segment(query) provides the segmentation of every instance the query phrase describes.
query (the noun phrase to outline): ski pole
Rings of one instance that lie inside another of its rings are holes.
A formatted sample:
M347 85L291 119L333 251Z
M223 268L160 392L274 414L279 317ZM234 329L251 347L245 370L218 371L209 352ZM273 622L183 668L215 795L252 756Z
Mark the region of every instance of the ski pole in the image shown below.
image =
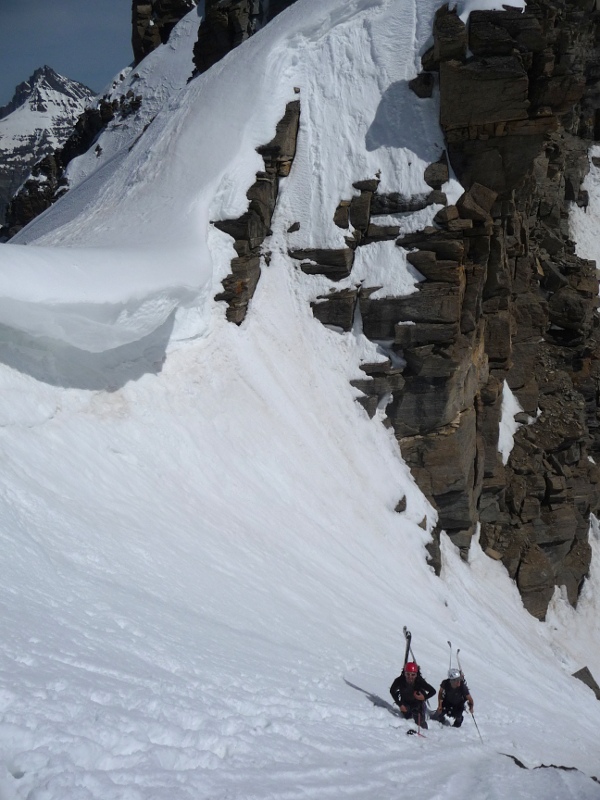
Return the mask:
M477 724L476 720L472 711L468 712L470 713L472 717L476 728L480 739L483 744L483 740Z

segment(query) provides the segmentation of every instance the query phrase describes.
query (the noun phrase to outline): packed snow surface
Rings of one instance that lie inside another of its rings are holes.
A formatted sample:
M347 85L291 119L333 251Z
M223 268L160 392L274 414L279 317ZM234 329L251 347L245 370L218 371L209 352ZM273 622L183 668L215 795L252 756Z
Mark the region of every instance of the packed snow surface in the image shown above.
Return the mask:
M314 319L309 303L333 288L327 278L304 275L286 253L290 247L343 246L343 234L331 222L338 201L353 196L352 182L380 174L383 192L423 193L423 167L439 156L442 144L434 101L419 101L405 89L428 42L437 0L299 0L261 32L168 100L135 146L125 145L10 244L0 247L0 452L4 466L0 486L3 634L0 638L0 800L321 800L326 797L391 800L411 791L430 800L508 799L586 800L600 797L597 700L571 673L585 665L600 677L598 530L591 531L594 565L576 612L557 591L545 624L529 616L503 566L484 555L475 540L465 563L443 535L441 577L427 565L425 548L436 516L413 482L391 431L354 401L361 363L383 357L356 324L349 334L328 330ZM262 162L254 148L270 140L287 103L298 96L303 104L298 152L290 177L283 180L269 252L248 317L240 327L225 322L223 304L213 301L234 253L230 239L209 224L246 211L246 192ZM426 738L404 735L410 726L391 707L388 688L402 667L405 624L413 631L413 650L426 678L437 687L458 649L475 702L475 721L468 715L460 731L432 723ZM419 279L396 248L375 244L361 252L357 281L380 290L413 292ZM404 495L406 511L393 510Z
M514 444L514 436L520 425L515 419L515 415L524 411L517 398L510 389L507 382L504 380L502 397L501 416L499 430L498 451L501 453L503 464L507 464L511 452Z

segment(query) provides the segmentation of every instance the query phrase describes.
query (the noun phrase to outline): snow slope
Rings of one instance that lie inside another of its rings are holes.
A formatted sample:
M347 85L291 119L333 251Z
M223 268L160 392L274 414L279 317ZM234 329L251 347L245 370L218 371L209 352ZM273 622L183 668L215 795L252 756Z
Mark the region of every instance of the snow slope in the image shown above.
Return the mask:
M287 256L288 246L335 245L341 236L330 220L339 199L352 195L352 182L381 172L383 187L406 193L423 191L422 171L442 147L434 105L407 95L404 82L416 74L438 0L299 0L258 34L168 101L136 145L106 162L20 235L20 243L0 246L0 451L4 467L0 484L3 632L0 642L0 800L217 800L350 798L391 800L412 790L429 799L600 798L596 700L590 690L569 675L585 664L600 676L597 554L579 611L573 612L558 591L546 624L529 617L504 569L473 545L467 565L443 539L444 574L438 579L426 564L425 547L436 516L415 486L389 430L363 412L349 383L377 353L359 330L339 335L314 320L309 302L331 285L325 278L304 275ZM230 239L209 223L245 211L245 193L262 163L254 148L269 140L296 86L303 106L298 156L282 188L266 264L247 319L240 328L225 321L223 305L213 300L233 254ZM448 640L461 650L483 743L470 717L459 731L432 724L426 740L404 735L409 725L394 713L387 690L403 663L403 624L413 631L414 652L428 680L437 686L448 666ZM414 283L399 253L375 245L361 254L360 280L413 290ZM297 234L285 233L293 220L302 222ZM406 512L393 511L405 494Z

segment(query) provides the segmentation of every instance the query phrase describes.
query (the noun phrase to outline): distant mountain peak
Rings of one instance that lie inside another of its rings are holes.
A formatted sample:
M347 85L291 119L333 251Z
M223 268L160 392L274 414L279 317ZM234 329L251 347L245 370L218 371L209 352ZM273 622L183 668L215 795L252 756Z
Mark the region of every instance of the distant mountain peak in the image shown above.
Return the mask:
M44 65L34 71L30 77L16 87L14 95L8 104L0 108L0 119L4 118L22 106L28 105L32 111L46 112L52 97L56 93L63 95L77 102L86 101L96 93L81 83L61 75L48 65Z
M72 132L78 118L95 95L91 90L82 84L61 75L49 66L45 65L35 70L28 79L17 86L13 97L9 103L0 109L0 225L2 225L8 201L26 178L33 164L56 148L62 146Z

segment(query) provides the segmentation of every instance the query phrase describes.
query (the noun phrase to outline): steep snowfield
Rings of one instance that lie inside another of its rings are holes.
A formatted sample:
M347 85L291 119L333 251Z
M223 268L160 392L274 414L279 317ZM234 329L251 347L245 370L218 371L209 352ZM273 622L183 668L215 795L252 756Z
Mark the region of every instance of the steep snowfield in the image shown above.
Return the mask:
M137 144L91 174L20 236L21 244L0 247L0 455L4 466L0 483L3 632L0 642L0 800L216 800L352 798L390 800L411 792L432 800L532 798L586 800L600 797L596 699L571 673L585 664L600 677L598 554L578 612L557 593L546 624L530 618L505 570L474 545L466 565L445 539L442 579L425 564L425 545L436 518L409 475L391 433L353 401L360 363L378 356L359 328L342 336L314 320L309 302L331 285L325 278L304 276L287 256L288 246L333 245L341 239L331 220L339 199L351 197L353 181L380 173L385 189L421 192L423 167L440 153L435 104L410 97L403 82L415 76L438 0L300 0L261 32L170 100ZM229 238L212 229L209 221L244 212L246 191L262 162L253 149L271 138L286 103L298 95L303 105L299 149L290 177L283 181L266 265L247 319L240 328L225 322L223 305L213 301L233 252ZM458 731L432 723L426 740L404 735L409 726L389 706L388 688L403 664L403 624L413 631L414 652L428 680L437 686L448 666L448 640L461 650L483 743L469 717ZM361 252L360 279L412 291L414 283L394 248L376 247ZM294 220L302 223L293 239L285 232ZM405 494L408 508L400 515L393 510ZM554 764L576 770L533 769Z

